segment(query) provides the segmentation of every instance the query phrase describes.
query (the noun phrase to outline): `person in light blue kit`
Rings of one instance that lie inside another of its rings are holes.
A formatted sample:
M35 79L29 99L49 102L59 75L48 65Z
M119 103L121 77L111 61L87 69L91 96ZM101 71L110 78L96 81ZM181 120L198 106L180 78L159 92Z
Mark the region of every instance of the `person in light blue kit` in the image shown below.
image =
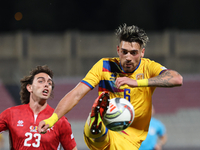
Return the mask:
M146 138L142 143L139 149L140 150L162 150L162 147L167 141L166 129L164 124L162 122L155 118L153 116L155 113L154 107L152 105L152 117L150 123L148 134Z

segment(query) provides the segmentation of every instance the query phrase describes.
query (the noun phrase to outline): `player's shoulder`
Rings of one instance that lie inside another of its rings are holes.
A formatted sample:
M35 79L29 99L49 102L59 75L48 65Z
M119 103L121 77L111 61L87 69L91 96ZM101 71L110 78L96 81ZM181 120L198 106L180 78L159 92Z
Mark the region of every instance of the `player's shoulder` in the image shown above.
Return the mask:
M148 58L141 58L141 65L150 67L161 66L163 66L161 64L155 61Z
M60 118L59 121L65 122L69 122L67 118L67 117L64 116Z
M146 63L155 62L155 61L148 58L141 58L141 62Z
M46 115L50 117L53 113L54 112L54 108L51 107L48 103L46 107L43 111L42 115ZM50 116L49 115L50 115Z
M106 58L102 58L95 64L100 66L104 65L102 66L108 66L112 64L118 64L119 66L119 62L120 62L118 57L111 57L113 58L109 57L104 57Z
M99 60L106 61L115 62L119 62L119 57L106 57Z
M28 104L23 104L21 105L13 106L6 109L10 111L15 110L21 110L28 107Z
M47 110L51 112L55 111L54 110L54 108L52 108L49 104L47 104L46 109Z
M27 107L25 103L24 105L19 105L10 107L4 110L4 111L1 113L5 115L6 114L7 115L12 114L16 114L17 112L21 112L25 110L26 108L24 107Z
M57 125L62 126L70 126L71 128L71 125L68 120L64 115L63 117L61 117L57 123Z
M99 61L102 63L104 63L102 64L107 66L112 64L119 65L120 62L119 57L106 57L108 58L103 58Z
M159 120L153 117L152 116L151 121L152 123L157 124L161 124L163 123Z

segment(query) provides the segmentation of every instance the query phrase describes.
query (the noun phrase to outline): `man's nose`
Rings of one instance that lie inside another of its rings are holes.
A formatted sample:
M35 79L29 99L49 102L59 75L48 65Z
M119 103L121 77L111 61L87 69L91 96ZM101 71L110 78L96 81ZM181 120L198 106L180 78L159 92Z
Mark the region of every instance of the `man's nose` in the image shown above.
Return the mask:
M49 86L48 83L45 83L45 87L48 87Z
M133 56L129 53L126 54L126 59L127 61L131 61L132 57L130 56Z

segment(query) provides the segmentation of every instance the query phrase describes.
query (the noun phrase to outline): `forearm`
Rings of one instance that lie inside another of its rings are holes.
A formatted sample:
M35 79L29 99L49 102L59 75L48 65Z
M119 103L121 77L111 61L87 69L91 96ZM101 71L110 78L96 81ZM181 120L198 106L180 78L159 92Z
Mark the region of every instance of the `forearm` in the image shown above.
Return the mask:
M156 144L154 149L157 150L161 150L164 145L165 145L167 140L167 136L165 135L163 135L163 136L159 138L158 143Z
M50 126L50 127L54 125L59 119L67 113L82 99L91 89L89 87L82 83L79 83L76 87L63 97L59 103L58 104L52 116L49 118L45 120L44 120L46 124L49 124Z
M50 118L44 120L45 124L46 124L50 125L48 126L51 127L63 116L73 108L78 102L79 101L75 101L73 96L73 92L72 91L70 92L62 98L62 99L58 104L54 112Z
M181 75L177 72L172 70L168 70L164 72L158 76L151 78L148 79L148 86L163 87L168 87L181 86L183 81L183 79Z
M163 146L164 145L166 144L167 140L167 135L166 134L164 135L161 137L160 136L159 144Z
M78 103L81 98L80 98L74 94L76 93L73 92L73 89L72 91L65 95L58 104L54 112L55 113L57 114L59 119L66 114Z
M155 77L150 78L148 79L134 80L130 78L126 77L119 77L117 78L115 83L118 89L119 88L125 84L127 85L134 88L135 87L168 87L181 86L183 81L183 79L181 75L177 72L172 70L166 70L161 74Z
M57 114L59 119L67 113L82 99L91 89L86 85L82 83L79 83L76 87L63 97L57 106L54 112Z
M77 103L75 103L75 101L69 97L67 97L71 95L70 94L69 92L68 94L64 96L58 104L54 112L55 113L57 114L59 119L70 111Z

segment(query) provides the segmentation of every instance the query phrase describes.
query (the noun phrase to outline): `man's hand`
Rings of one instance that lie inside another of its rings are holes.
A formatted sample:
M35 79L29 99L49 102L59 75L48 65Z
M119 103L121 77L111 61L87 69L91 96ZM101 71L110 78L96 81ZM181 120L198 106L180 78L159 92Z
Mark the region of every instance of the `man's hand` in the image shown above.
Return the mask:
M47 119L44 120L39 123L38 130L39 133L43 133L43 134L47 132L47 129L52 127L58 120L58 115L55 113L53 113L52 116Z
M138 86L137 81L127 77L118 77L116 80L115 85L116 83L117 88L121 88L119 87L122 86L126 84L131 87L137 87Z
M40 122L38 126L38 132L42 134L45 134L46 133L48 128L49 128L49 124L46 124L44 120Z
M158 144L156 144L154 148L156 150L162 150L162 145Z

